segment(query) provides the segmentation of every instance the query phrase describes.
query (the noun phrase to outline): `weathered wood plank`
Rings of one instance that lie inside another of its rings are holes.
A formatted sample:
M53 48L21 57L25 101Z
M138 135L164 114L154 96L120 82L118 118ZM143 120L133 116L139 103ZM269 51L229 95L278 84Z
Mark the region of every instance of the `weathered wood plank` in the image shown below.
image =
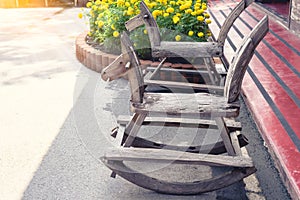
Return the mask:
M175 82L171 81L153 80L145 80L145 85L149 85L165 87L165 88L174 89L174 88L179 89L185 89L200 90L214 94L223 95L224 93L224 87L220 86L212 85L199 84L186 82Z
M137 104L132 104L132 111L139 113L146 113L150 112L157 113L173 115L178 115L183 114L202 117L235 117L238 115L239 107L239 102L231 103L227 103L227 99L225 97L206 93L197 93L193 94L185 93L145 93L144 99L143 103Z
M146 117L143 123L143 125L159 126L179 126L184 127L199 128L203 128L218 129L218 128L215 121L214 120L198 119L177 118L174 117ZM231 119L224 119L226 124L227 128L231 131L241 130L242 128L241 123L235 121ZM127 115L119 115L117 119L117 123L122 125L126 125L133 118Z
M146 116L146 114L138 114L136 120L134 121L133 122L132 126L128 134L128 136L125 141L124 144L121 144L125 147L130 147L132 143L137 135L140 128Z
M242 154L241 147L240 147L237 135L239 134L239 131L234 131L230 133L230 137L234 151L235 151L236 155L241 156L242 156Z
M254 167L251 157L236 156L218 155L202 154L198 154L183 152L174 151L170 150L148 149L144 148L115 148L113 149L109 149L102 158L109 160L124 161L151 162L170 162L178 164L192 164L199 165L220 166L243 167Z
M135 139L131 145L132 147L145 148L164 149L187 152L194 153L216 154L222 154L227 152L225 147L223 141L221 141L214 143L204 144L192 146L188 145L184 146L180 146L176 145L168 144L158 141L153 141L137 136L136 135ZM240 134L239 136L238 134L238 140L240 147L246 146L248 144L248 140L244 135ZM126 134L126 132L124 136L128 136Z
M215 119L216 123L219 128L221 137L223 141L228 154L228 155L232 156L236 155L236 154L232 145L231 140L229 136L229 130L227 128L223 118L219 117Z
M219 43L211 42L178 42L166 41L162 41L159 46L156 46L152 47L152 53L154 57L184 57L188 58L191 57L218 57L222 55L223 53L223 47L218 44Z

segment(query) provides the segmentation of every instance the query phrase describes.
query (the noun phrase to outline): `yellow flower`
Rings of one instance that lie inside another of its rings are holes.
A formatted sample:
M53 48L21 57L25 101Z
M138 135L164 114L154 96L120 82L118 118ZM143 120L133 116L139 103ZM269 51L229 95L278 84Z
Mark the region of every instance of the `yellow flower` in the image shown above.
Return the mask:
M204 17L202 16L198 16L197 19L198 21L203 22L204 21Z
M80 18L80 20L83 16L84 15L80 12L79 14L78 12L78 18Z
M173 15L173 23L176 24L180 21L180 18L179 17L175 15L174 17Z
M92 8L92 10L96 11L98 8L98 6L97 5L93 5Z
M128 7L127 14L128 16L129 14L129 16L134 14L134 9L132 7Z
M204 33L203 32L199 32L197 35L199 36L197 37L203 37L204 35Z
M189 36L193 36L194 32L193 31L189 31L188 34Z
M114 37L118 37L119 36L119 32L118 31L114 31L113 34Z
M192 9L189 9L185 10L185 13L189 14L192 13Z
M204 11L203 9L200 9L196 11L197 15L201 15Z
M96 0L95 3L96 5L100 5L101 3L101 1L100 0Z
M170 5L175 5L176 4L175 1L170 1Z
M97 16L100 18L102 18L104 15L104 13L101 13Z
M120 7L124 5L125 1L123 0L117 0L117 6L119 6Z
M115 26L114 25L113 23L111 26L112 30L116 30Z
M187 8L183 5L182 4L179 8L181 11Z
M161 12L160 10L154 10L152 13L153 16L156 20L157 16L158 16L162 13Z
M142 32L144 32L144 34L148 34L147 29L146 29Z
M181 36L180 35L176 35L175 38L176 41L180 41L181 40Z
M129 1L128 3L127 1L125 4L126 7L129 7L130 5Z
M169 15L169 13L164 13L163 15L164 17L168 17Z
M210 17L209 13L205 13L204 16L206 18L210 18Z
M194 11L195 12L191 12L191 15L194 16L198 13Z
M169 13L173 13L174 12L174 8L168 7L170 8L167 8L166 12Z
M211 21L210 19L206 19L205 21L208 25L209 23L210 25Z
M98 27L101 28L103 27L104 23L103 21L99 21L98 23Z
M88 36L92 36L92 34L90 30L88 33Z
M87 8L90 8L92 6L92 2L88 2L86 5Z
M207 36L211 36L213 34L211 32L207 32L206 34Z
M202 8L203 10L207 10L207 6L203 6L202 4Z

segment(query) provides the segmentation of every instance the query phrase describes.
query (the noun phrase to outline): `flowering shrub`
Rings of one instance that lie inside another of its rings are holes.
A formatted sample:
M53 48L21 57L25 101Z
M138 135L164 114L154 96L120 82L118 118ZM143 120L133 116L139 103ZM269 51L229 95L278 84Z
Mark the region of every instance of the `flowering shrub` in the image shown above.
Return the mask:
M162 40L175 41L207 41L207 39L211 34L208 28L208 24L211 23L210 16L206 11L207 9L207 0L145 0L146 4L152 13L153 16L156 20L161 32ZM119 42L120 33L125 30L125 22L140 12L139 7L140 0L97 0L86 3L90 11L84 14L88 18L90 27L89 36L99 43L103 44L105 48L114 52L119 52ZM144 48L146 44L149 47L148 37L146 37L147 32L144 27L135 30L131 35L131 38L137 48ZM78 17L82 18L83 14L79 13Z

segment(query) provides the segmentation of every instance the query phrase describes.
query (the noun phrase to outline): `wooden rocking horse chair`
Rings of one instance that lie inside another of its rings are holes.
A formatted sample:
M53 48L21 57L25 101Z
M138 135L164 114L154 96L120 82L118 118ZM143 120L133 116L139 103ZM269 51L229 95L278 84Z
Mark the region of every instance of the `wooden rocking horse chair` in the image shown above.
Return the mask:
M145 88L144 79L141 72L140 63L136 55L130 40L127 34L123 33L121 39L123 56L126 64L131 91L131 110L135 114L123 132L123 138L122 147L116 149L108 150L105 155L101 158L102 162L115 173L129 181L144 188L163 193L178 194L196 194L211 191L225 187L239 181L248 176L256 171L251 159L243 155L237 138L238 131L230 131L227 126L224 118L234 118L238 116L240 107L239 100L240 91L243 78L248 65L254 53L256 47L268 31L268 18L264 17L261 21L254 29L255 34L251 34L245 38L242 44L230 64L224 89L223 95L207 93L145 93ZM132 147L139 131L145 119L149 114L155 114L159 115L167 114L173 116L179 116L179 121L184 116L187 120L192 119L199 119L199 124L204 119L213 119L219 130L226 153L215 155L204 153L193 153L166 149L136 148ZM212 169L218 168L222 168L223 172L217 175L211 174L210 178L205 177L199 180L190 182L170 181L160 178L160 176L154 178L143 171L139 171L131 167L127 162L141 162L145 164L150 163L159 164L166 163L170 166L177 164L201 166L202 168L208 167Z
M167 88L174 92L183 91L187 90L188 91L183 93L193 93L194 89L198 91L206 92L215 94L224 95L224 87L219 86L199 84L187 83L182 83L162 81L156 80L145 80L144 84L146 88L153 85ZM179 119L172 117L148 117L144 120L143 125L168 126L192 127L197 128L202 128L219 129L214 120L206 120L208 119L198 120L189 119L187 120L183 119ZM213 148L209 145L207 146L203 145L195 146L181 146L181 147L150 141L144 138L137 136L133 142L132 146L138 147L159 148L169 149L173 149L191 152L200 152L200 149L211 154L217 154L225 152L225 147L222 142L216 143ZM252 30L244 40L242 43L245 43L246 39L251 38L254 42L256 48L259 42L262 38L261 34L266 32L268 29L268 18L264 17ZM242 128L240 123L228 118L224 119L226 125L230 132L235 131L241 131ZM118 116L118 122L122 131L126 125L131 119L127 116L122 116ZM238 134L238 140L241 147L242 147L248 144L247 138L241 134ZM118 129L114 129L111 134L114 138L118 132ZM128 132L125 131L123 141L123 143L126 138ZM178 88L182 89L184 90L178 90ZM235 52L238 53L238 50Z

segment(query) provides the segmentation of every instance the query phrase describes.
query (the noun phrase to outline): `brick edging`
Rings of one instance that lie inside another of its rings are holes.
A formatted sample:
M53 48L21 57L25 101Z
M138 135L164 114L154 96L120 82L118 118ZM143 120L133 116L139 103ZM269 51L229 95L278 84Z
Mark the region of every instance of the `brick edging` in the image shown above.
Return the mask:
M76 57L78 60L80 62L85 66L90 69L99 73L101 72L101 70L118 57L116 56L118 55L108 54L106 53L98 50L87 44L85 39L87 34L87 32L85 32L77 36L75 43L76 53Z

